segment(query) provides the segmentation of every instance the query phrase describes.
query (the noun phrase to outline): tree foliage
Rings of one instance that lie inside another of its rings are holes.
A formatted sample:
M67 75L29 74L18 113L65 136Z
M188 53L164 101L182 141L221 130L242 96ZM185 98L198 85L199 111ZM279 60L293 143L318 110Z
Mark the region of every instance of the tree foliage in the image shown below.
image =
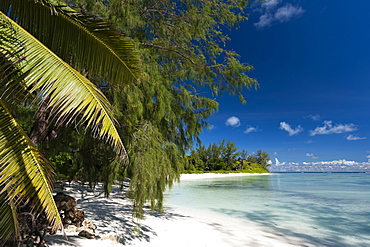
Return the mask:
M143 62L143 77L135 83L117 86L111 84L109 80L99 77L88 77L104 91L114 105L121 128L120 133L131 157L123 172L119 171L117 177L124 173L131 178L130 188L138 210L143 206L145 201L150 201L154 205L161 206L164 188L178 178L184 164L186 150L190 149L194 144L200 142L198 136L208 124L206 119L217 110L218 104L212 97L227 93L236 94L244 103L243 89L258 88L258 82L248 76L248 72L254 68L248 64L242 63L240 57L236 52L225 48L229 38L226 34L243 21L247 20L247 16L244 12L249 1L231 0L218 1L198 0L180 0L176 1L164 0L114 0L110 1L94 0L69 0L69 5L76 9L80 9L82 13L93 14L111 22L124 34L130 36L134 41ZM94 166L99 167L102 162L97 158ZM107 156L103 163L110 161ZM82 155L93 155L87 152Z
M212 143L207 147L200 145L196 150L192 150L191 154L187 157L188 161L187 166L185 166L185 171L202 171L234 170L238 170L240 169L244 170L252 168L261 168L261 171L268 172L269 161L270 159L269 154L259 149L255 155L248 155L248 152L244 149L239 152L237 147L234 142L232 142L223 140L219 143ZM255 169L254 172L258 172Z
M257 150L257 152L254 156L250 156L246 159L250 162L256 163L260 164L260 165L264 167L262 168L266 168L271 165L269 164L270 158L269 154L261 150Z
M120 83L116 83L120 70L108 63L79 64L76 58L84 54L92 57L95 53L93 49L75 47L68 42L69 53L58 52L69 61L104 93L112 104L119 127L117 130L130 157L127 164L114 158L114 153L110 147L99 141L92 141L92 136L85 136L85 127L73 127L66 129L45 129L47 133L54 131L58 134L57 143L45 138L40 145L46 153L61 170L67 164L72 167L69 174L58 173L70 179L79 179L93 184L104 180L107 195L113 181L127 176L131 178L130 193L135 202L135 209L140 215L144 203L148 201L154 206L161 207L164 189L178 178L185 162L185 152L200 140L198 136L207 125L207 118L217 111L218 104L212 97L227 93L236 94L244 103L243 89L257 88L258 84L255 79L249 77L248 72L254 68L242 62L238 54L234 51L225 48L229 38L226 34L248 18L244 11L249 1L231 0L218 1L198 0L161 1L157 0L68 0L69 5L74 9L79 9L83 15L72 10L71 15L82 28L72 34L77 36L80 31L98 32L106 32L107 25L100 23L98 16L114 24L120 32L131 37L143 63L143 76L137 80ZM113 70L114 75L110 77L111 73L100 73L95 70L104 68ZM45 33L67 27L55 26L54 30L46 29ZM108 43L115 46L121 42L117 41ZM65 131L69 133L68 137L62 138ZM99 51L98 56L104 56L105 52ZM106 36L95 34L97 38ZM56 42L56 48L60 47L60 43ZM54 37L61 37L57 32ZM110 40L102 39L103 43ZM67 158L66 152L72 158Z
M13 236L17 237L19 232L16 214L19 206L25 203L31 206L32 212L39 216L44 214L54 230L61 227L61 220L52 196L51 187L54 172L52 167L21 127L9 110L22 103L27 106L30 101L41 101L48 109L50 123L66 123L83 124L93 130L94 135L103 139L111 145L117 159L125 159L126 155L125 148L118 132L112 106L103 93L77 70L87 68L93 73L101 74L120 85L125 78L128 83L133 83L138 76L140 63L132 45L104 22L89 18L58 2L43 0L1 0L0 6L0 110L0 243ZM121 72L111 72L104 65L112 66ZM23 126L29 126L27 119ZM98 53L91 52L98 49Z
M253 67L242 63L239 56L236 52L225 49L226 43L229 39L226 33L241 22L247 19L244 10L247 6L248 1L233 0L222 1L188 0L175 1L141 0L115 0L107 2L103 1L77 0L71 2L87 13L93 13L113 22L124 33L132 37L135 42L145 66L144 70L146 74L138 85L129 88L130 94L124 109L120 107L120 111L133 112L129 108L133 108L135 118L142 117L149 121L163 133L166 139L177 144L182 148L189 148L202 130L206 125L205 121L217 108L217 103L198 92L201 87L206 86L210 89L213 95L219 95L225 92L236 94L244 101L242 90L258 86L257 81L246 75ZM132 119L129 123L135 125L138 119Z

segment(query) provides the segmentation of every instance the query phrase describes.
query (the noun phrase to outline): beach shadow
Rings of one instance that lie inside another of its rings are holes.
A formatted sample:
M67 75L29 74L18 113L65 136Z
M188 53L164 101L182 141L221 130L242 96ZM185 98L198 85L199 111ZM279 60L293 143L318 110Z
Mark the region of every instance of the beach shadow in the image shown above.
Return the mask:
M157 211L153 211L149 208L151 207L146 206L144 209L146 215L150 215L154 217L166 220L175 220L179 218L188 218L191 216L187 216L176 213L169 207L164 207L166 208L162 211L161 212Z
M133 203L127 198L125 190L123 191L119 190L118 186L115 186L109 198L104 198L104 193L101 193L102 188L98 186L95 190L87 189L81 194L81 187L74 185L72 185L63 192L77 198L77 208L85 212L85 219L93 222L97 227L95 231L96 239L102 239L112 234L118 242L124 245L130 245L130 243L137 240L150 242L151 238L157 235L153 229L133 216ZM70 245L78 247L82 246L79 242L86 239L79 236L68 236L68 241L62 235L49 235L47 238L48 243L53 244L61 244ZM163 212L152 211L147 205L144 209L144 216L147 215L162 219L170 220L184 216L171 212L167 210Z
M86 241L88 239L78 236L68 236L67 240L64 236L60 235L47 235L45 239L48 245L56 245L69 246L82 247L85 245L81 242L83 241ZM95 240L91 240L89 241L93 241Z

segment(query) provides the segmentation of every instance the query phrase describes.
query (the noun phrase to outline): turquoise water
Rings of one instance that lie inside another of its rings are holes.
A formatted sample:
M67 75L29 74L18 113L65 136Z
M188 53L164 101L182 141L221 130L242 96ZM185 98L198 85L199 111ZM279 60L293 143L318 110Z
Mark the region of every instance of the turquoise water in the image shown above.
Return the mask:
M290 236L304 239L306 243L310 243L314 246L370 246L370 173L279 173L268 175L254 176L232 177L182 181L166 193L165 202L171 208L197 216L206 215L225 221L234 221L243 224L257 223L259 226L280 236Z

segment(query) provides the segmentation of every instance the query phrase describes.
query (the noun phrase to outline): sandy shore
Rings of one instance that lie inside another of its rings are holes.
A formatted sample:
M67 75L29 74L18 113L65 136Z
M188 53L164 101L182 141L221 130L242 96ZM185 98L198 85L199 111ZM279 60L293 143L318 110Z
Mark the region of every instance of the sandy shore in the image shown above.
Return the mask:
M167 247L178 246L183 247L188 246L197 247L210 246L214 247L237 246L311 246L310 244L304 243L300 239L288 238L259 228L255 225L236 225L232 222L226 223L206 216L199 218L180 212L174 212L168 209L163 213L152 213L147 209L145 219L141 220L133 219L131 215L132 206L132 202L127 199L124 192L121 192L117 189L113 191L109 199L105 199L99 191L85 193L83 199L80 192L76 186L65 187L65 192L77 198L77 207L85 211L86 215L86 219L91 221L97 226L96 233L97 238L92 240L77 236L76 233L67 233L68 241L60 233L51 236L47 236L47 240L50 247L85 247L112 246L116 247L129 246L140 246L144 247L155 246ZM238 176L251 176L251 174L183 174L180 180L202 179L215 177Z
M216 178L231 177L250 176L271 175L269 174L271 173L231 173L223 174L209 173L205 173L203 174L182 174L180 180L184 180L203 179Z

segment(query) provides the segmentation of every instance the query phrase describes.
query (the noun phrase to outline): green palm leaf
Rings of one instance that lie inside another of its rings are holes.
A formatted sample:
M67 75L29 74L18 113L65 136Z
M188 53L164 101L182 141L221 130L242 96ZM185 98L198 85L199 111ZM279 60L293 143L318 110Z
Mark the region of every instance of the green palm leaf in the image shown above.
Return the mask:
M14 36L15 31L9 30L11 24L3 19L0 19L0 30L4 30L7 29L7 33L0 32L0 98L9 102L9 106L14 103L19 103L26 98L26 87L23 81L24 77L18 67L18 64L24 59L23 54L24 47L22 41L16 39Z
M133 81L140 76L140 61L134 46L129 38L123 37L108 24L101 20L83 15L68 7L60 4L60 1L54 1L55 6L48 0L0 0L0 10L4 13L9 13L10 17L61 58L80 71L88 71L88 74L101 76L116 84L128 83Z
M0 33L9 34L15 30L15 38L23 41L25 48L25 58L22 62L21 69L25 74L25 79L26 86L32 88L31 92L40 89L42 93L41 97L49 99L50 104L53 108L53 113L59 116L58 122L68 119L73 121L81 112L88 126L92 126L95 133L101 137L112 143L118 156L125 158L127 157L126 151L115 126L116 121L113 116L113 111L109 102L103 94L99 91L97 87L69 65L61 59L34 37L16 23L0 12L0 20L8 20L12 27L3 27ZM12 44L5 41L5 45L11 47Z
M37 149L12 116L0 99L0 200L2 204L0 211L1 216L0 221L0 239L7 239L11 234L16 234L17 225L16 221L14 205L19 203L25 198L33 204L35 212L45 212L47 219L55 230L63 226L50 188L50 184L53 180L53 169L46 159L41 155ZM2 203L6 201L7 205Z
M4 193L0 193L0 246L2 246L2 241L4 241L8 239L12 236L17 236L18 234L18 225L16 208L13 202L13 200L9 200L7 197L7 192L2 192Z

